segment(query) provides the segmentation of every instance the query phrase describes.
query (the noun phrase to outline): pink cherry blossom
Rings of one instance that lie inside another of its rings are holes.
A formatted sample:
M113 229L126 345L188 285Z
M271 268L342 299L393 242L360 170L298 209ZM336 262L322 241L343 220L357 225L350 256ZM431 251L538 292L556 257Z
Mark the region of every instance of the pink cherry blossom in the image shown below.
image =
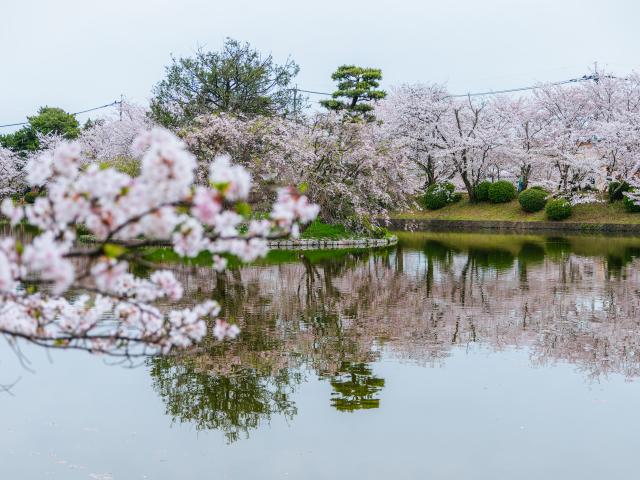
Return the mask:
M30 158L25 168L27 184L43 187L43 195L23 208L6 197L0 208L14 225L23 218L43 232L23 246L10 237L0 240L0 298L4 304L0 316L0 334L28 339L38 344L63 348L81 348L92 352L127 355L164 352L193 345L207 334L207 317L216 318L221 307L214 301L176 309L170 305L182 299L183 287L170 270L157 269L147 277L136 276L128 265L137 260L137 244L170 242L179 255L193 257L204 251L213 252L213 268L219 271L226 267L225 254L231 254L247 262L267 254L266 238L272 231L287 234L286 227L272 219L250 222L250 232L241 235L239 227L244 218L236 212L234 202L246 199L250 190L250 176L243 167L232 165L228 159L216 159L212 168L212 187L195 185L196 160L182 141L166 130L155 129L138 135L131 150L141 159L141 175L131 176L111 168L100 168L85 157L83 140L73 144L48 138L46 150ZM297 196L290 223L310 221L314 209L303 196ZM76 244L76 228L80 225L90 230L99 243L91 245ZM238 335L238 327L219 323L214 336L229 339ZM24 281L34 281L44 286L35 290L24 288ZM72 302L65 295L71 289L79 293Z
M249 194L251 183L251 177L248 171L240 166L232 166L230 157L227 155L220 155L214 159L210 166L209 175L209 180L212 185L218 186L223 195L230 201L234 201L245 200Z

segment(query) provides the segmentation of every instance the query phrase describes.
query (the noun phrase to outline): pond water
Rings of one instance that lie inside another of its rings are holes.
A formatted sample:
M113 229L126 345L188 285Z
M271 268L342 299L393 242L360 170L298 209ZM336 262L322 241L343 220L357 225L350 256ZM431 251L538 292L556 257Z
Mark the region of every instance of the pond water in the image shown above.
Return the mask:
M267 261L216 275L210 268L186 266L178 268L191 299L215 296L223 303L227 316L239 323L244 331L237 341L221 344L210 342L186 356L147 360L133 369L80 352L48 352L24 345L21 350L28 368L5 342L0 347L0 384L19 380L9 393L0 393L0 479L300 479L462 479L633 479L639 470L640 402L640 239L620 237L565 237L431 233L403 235L398 247L379 251L273 252Z

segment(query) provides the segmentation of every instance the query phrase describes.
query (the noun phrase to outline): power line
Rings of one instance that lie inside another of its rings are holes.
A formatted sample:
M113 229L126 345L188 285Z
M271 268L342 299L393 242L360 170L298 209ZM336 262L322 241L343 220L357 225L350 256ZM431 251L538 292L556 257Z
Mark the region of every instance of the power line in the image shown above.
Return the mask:
M444 98L456 98L493 95L505 93L511 93L536 89L541 87L538 85L533 85L531 86L518 87L507 89L486 91L484 92L472 92L461 94L453 94L445 96ZM604 77L600 77L597 73L589 75L584 75L580 77L550 83L549 85L555 86L592 80L597 82L600 78L617 78L610 75ZM296 87L292 91L327 96L333 96L332 93L310 90L300 89Z
M296 88L295 88L291 90L293 90L299 92L313 94L329 96L330 96L334 95L332 93L322 92L317 91L307 90Z
M457 94L448 95L442 98L457 98L466 97L483 96L524 91L540 88L540 85L532 85L534 86L519 87L508 89L473 93ZM597 82L601 77L597 73L589 75L584 75L581 77L549 83L548 85L556 86L592 80ZM617 78L610 75L608 75L601 78Z
M91 108L72 113L73 116L98 110L122 104L122 100L116 100L114 102L96 107ZM25 122L21 122L9 124L0 125L0 128L7 127L27 125L30 122L26 121Z
M460 94L453 94L444 96L443 98L458 98L467 97L484 96L533 90L541 87L538 84L531 86L519 87L508 89L497 90ZM584 75L580 77L550 83L549 85L556 86L592 80L597 82L601 78L619 78L614 76L608 75L601 77L596 73L589 75ZM122 105L123 100L117 100L111 103L88 109L72 113L70 115L77 115L118 105ZM327 96L333 96L333 93L302 89L296 87L288 90L294 91L294 96L297 92ZM27 125L29 121L0 125L0 128Z

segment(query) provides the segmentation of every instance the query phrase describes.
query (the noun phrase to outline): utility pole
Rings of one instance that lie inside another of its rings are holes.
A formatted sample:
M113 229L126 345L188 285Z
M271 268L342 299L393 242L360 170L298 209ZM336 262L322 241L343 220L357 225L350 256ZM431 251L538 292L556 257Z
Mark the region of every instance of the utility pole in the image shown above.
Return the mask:
M297 83L294 88L293 108L294 117L296 114L297 116L297 96L298 90Z

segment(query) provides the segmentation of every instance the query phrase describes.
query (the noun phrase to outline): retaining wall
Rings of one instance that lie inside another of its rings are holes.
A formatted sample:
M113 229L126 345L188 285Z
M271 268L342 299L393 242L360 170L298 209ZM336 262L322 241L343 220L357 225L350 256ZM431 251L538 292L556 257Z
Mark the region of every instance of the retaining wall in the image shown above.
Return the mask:
M395 245L398 240L394 235L392 238L378 239L369 238L363 239L343 239L339 240L325 239L298 239L276 240L269 241L268 244L271 249L299 249L303 250L322 249L357 248L375 248Z
M577 222L554 222L550 221L528 222L473 220L413 219L391 219L389 228L393 230L418 231L493 231L516 232L555 232L578 233L631 233L640 235L640 224L581 223Z

